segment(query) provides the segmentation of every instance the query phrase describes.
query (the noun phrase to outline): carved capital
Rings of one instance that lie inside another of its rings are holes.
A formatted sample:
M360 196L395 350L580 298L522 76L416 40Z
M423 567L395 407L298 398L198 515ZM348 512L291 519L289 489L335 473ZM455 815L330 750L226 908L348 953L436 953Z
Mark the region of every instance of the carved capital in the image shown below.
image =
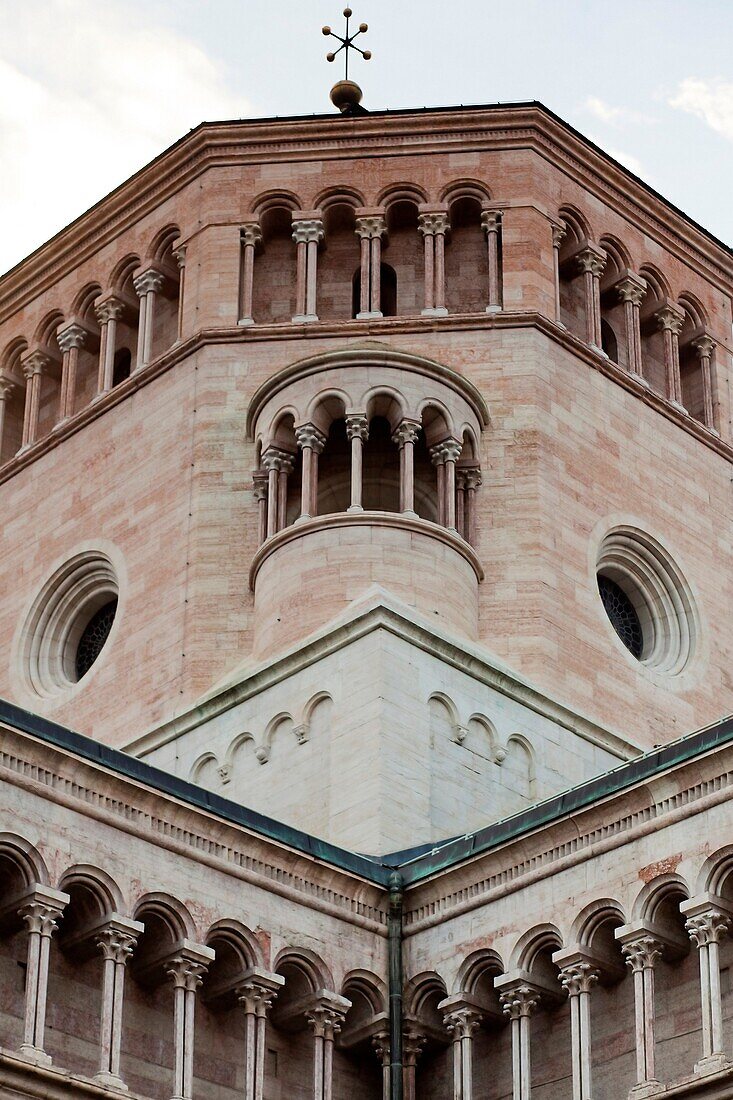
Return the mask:
M266 1016L277 996L278 988L274 981L264 980L257 977L248 977L236 989L237 999L244 1009L246 1014L262 1017Z
M462 449L462 443L454 439L448 439L435 444L430 448L429 452L432 464L436 466L442 465L449 461L456 462L460 456Z
M552 238L553 248L559 250L565 237L567 234L567 229L565 225L552 223Z
M424 236L445 235L450 228L447 212L433 212L429 213L421 213L418 217L418 230Z
M355 223L355 231L358 237L370 239L379 238L386 234L386 223L384 215L370 215L357 217Z
M121 299L111 296L98 302L95 306L95 314L100 325L106 324L111 320L118 320L123 316L125 309L125 304Z
M362 414L350 414L346 416L346 428L347 438L351 440L358 437L363 442L367 441L369 433L369 424L366 416Z
M688 918L685 923L685 927L693 943L699 948L712 943L718 943L728 933L733 919L730 914L712 906L707 911L699 913Z
M25 378L29 380L36 375L42 375L52 363L51 357L41 350L38 349L31 352L21 360L21 367Z
M263 235L259 223L255 222L250 222L242 226L241 231L241 239L242 243L249 246L256 247L262 240Z
M504 1015L513 1020L531 1016L539 1006L540 998L537 991L527 984L519 984L512 988L500 993L500 1001Z
M302 243L319 242L324 238L324 227L321 219L310 218L310 219L293 220L293 226L292 237L296 244Z
M309 448L319 454L322 452L326 441L326 437L314 424L306 423L295 428L296 442L301 449Z
M185 266L186 262L187 248L187 244L181 244L171 252L176 261L179 270L182 270Z
M636 308L640 307L647 291L647 284L641 277L631 274L627 274L617 283L615 288L619 298L623 302L630 301Z
M57 929L63 913L63 908L48 901L36 899L28 902L17 911L25 923L29 933L33 933L50 938Z
M627 965L633 973L647 969L653 969L657 961L663 956L663 945L651 935L643 934L634 939L622 943L621 950Z
M476 490L482 483L481 469L477 467L458 467L456 473L458 487L467 490Z
M342 1028L346 1012L327 1005L319 1005L306 1012L306 1017L313 1030L314 1035L328 1039L332 1039Z
M137 933L111 925L103 929L97 934L96 942L105 960L113 960L116 964L125 965L128 959L132 954L137 941Z
M371 1037L371 1044L382 1066L390 1066L391 1050L389 1037L389 1033L386 1029Z
M678 336L682 329L684 322L684 314L682 311L668 303L660 308L653 314L661 331L669 331Z
M309 723L305 722L293 728L293 732L299 745L305 744L309 739L310 728Z
M7 400L14 392L18 386L18 380L13 377L6 372L0 371L0 402Z
M149 293L156 293L160 291L164 285L165 279L164 274L151 267L137 276L133 281L134 288L139 297L143 297Z
M403 1036L403 1057L405 1066L415 1066L418 1058L424 1047L427 1041L427 1036L423 1034L413 1025L405 1029Z
M421 422L409 419L404 419L397 427L391 438L400 448L406 443L416 444L421 428Z
M468 1006L463 1006L452 1010L444 1015L444 1025L447 1031L456 1039L470 1038L479 1030L483 1016L478 1010Z
M703 334L692 341L692 346L695 351L699 359L710 358L715 347L715 341L708 334Z
M261 457L262 465L265 470L269 471L273 469L279 471L292 472L294 462L294 458L290 453L275 447L268 447Z
M198 989L208 968L208 964L202 961L195 960L185 955L178 955L170 959L165 966L165 973L172 978L174 988L182 988L193 993Z
M589 962L580 961L569 964L561 969L559 975L562 988L566 990L569 996L576 996L582 993L589 993L593 985L599 981L600 971Z
M268 484L268 476L267 469L253 471L253 492L256 501L267 500Z
M607 261L607 256L603 251L595 247L589 245L578 253L576 257L577 264L581 272L590 272L594 277L599 278L602 274Z
M502 212L499 210L484 210L481 215L481 224L484 230L488 233L498 233L500 229L502 220Z
M225 763L218 766L216 770L222 785L224 785L230 782L232 773L232 765L229 763Z
M73 323L64 327L57 329L57 342L62 353L66 353L73 348L80 348L84 346L88 335L86 330L78 324Z

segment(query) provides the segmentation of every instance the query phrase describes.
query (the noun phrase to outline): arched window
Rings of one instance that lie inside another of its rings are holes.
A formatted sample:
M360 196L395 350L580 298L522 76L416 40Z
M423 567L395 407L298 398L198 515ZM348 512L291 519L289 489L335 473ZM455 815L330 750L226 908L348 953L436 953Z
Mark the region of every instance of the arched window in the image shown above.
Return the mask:
M262 239L263 249L256 255L253 294L253 316L256 323L264 324L290 321L295 312L295 248L292 238L291 210L283 206L266 209L261 218Z
M615 334L610 322L602 317L601 324L602 349L613 362L619 363L619 345Z
M418 214L417 203L411 200L401 199L389 206L386 217L388 234L383 246L394 275L396 287L394 313L385 314L384 297L382 301L382 312L386 315L418 315L421 311L424 299L424 253L422 239L418 231Z
M471 196L465 196L454 201L450 207L449 220L451 231L445 253L446 305L450 313L484 312L488 301L488 288L489 274L486 235L481 224L481 205L478 199Z
M371 418L369 425L369 437L364 449L363 470L363 504L365 509L394 512L400 511L399 494L399 453L397 445L392 441L392 433L389 421L384 415L376 415Z
M130 376L132 360L132 353L128 347L120 347L116 352L114 357L113 376L113 387L118 385Z
M380 268L380 295L381 311L384 317L389 317L396 316L397 312L397 276L393 267L386 263L382 262Z
M588 246L589 231L587 225L575 211L561 211L562 224L565 230L561 245L559 257L559 277L560 319L567 329L582 340L587 340L588 330L587 305L583 273L578 261L579 254Z
M323 220L325 233L318 259L317 313L321 320L345 320L356 315L353 309L354 283L349 278L349 273L359 261L360 248L359 239L356 234L354 208L346 203L338 203L326 209Z

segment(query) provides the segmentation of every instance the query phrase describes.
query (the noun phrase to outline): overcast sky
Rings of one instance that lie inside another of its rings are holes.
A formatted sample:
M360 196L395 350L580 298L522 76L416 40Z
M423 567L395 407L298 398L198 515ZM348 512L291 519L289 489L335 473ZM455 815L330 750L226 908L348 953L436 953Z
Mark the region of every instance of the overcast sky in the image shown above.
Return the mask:
M0 272L9 268L192 127L203 120L330 111L328 90L342 69L325 61L328 44L319 31L324 22L339 30L344 22L336 0L0 0ZM371 62L356 61L352 73L365 90L364 104L374 109L538 99L612 154L726 243L733 241L733 0L524 0L510 4L477 0L354 0L354 19L371 25L364 44L374 52Z

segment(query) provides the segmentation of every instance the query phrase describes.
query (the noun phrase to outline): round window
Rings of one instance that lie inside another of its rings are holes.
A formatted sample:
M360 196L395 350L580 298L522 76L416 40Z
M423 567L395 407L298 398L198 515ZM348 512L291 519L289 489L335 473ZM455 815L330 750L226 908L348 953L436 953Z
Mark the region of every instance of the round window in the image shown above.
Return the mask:
M680 571L664 549L649 536L635 529L626 527L613 530L603 539L597 562L596 577L601 604L615 633L632 656L648 667L674 674L681 672L694 653L698 619L690 590Z
M99 657L110 635L116 617L119 587L112 561L99 552L89 551L77 555L54 573L44 586L30 611L21 635L21 657L25 679L34 692L41 696L51 696L66 691L86 676Z

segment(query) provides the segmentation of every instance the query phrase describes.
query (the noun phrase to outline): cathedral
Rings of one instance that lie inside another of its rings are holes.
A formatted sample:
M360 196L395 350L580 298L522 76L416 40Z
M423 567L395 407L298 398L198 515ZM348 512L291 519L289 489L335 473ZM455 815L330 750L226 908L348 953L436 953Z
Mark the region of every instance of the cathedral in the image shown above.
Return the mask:
M330 114L201 124L0 279L0 785L0 1096L18 1100L636 1100L733 1096L733 576L732 251L540 103L368 112L352 82L339 82Z

